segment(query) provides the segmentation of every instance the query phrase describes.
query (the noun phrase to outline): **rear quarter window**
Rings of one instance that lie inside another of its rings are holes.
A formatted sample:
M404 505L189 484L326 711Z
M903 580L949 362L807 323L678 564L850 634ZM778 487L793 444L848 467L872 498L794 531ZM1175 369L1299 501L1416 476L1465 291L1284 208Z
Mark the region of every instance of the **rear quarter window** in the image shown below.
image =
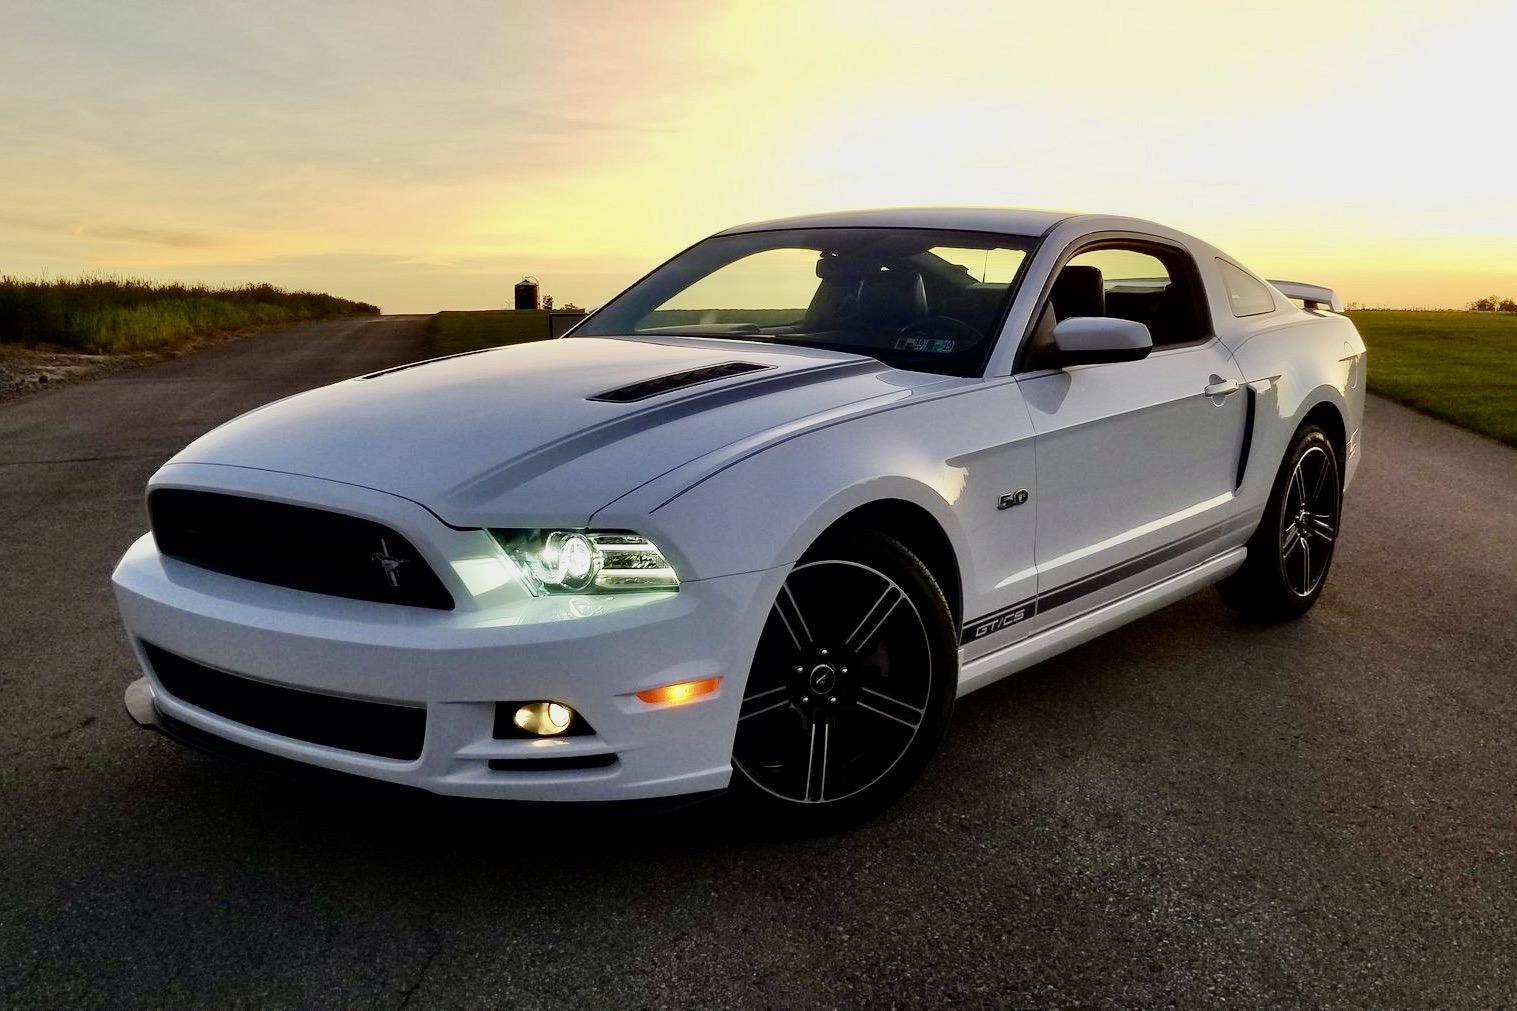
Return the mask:
M1275 308L1274 300L1268 288L1260 281L1228 261L1217 259L1217 263L1233 315L1239 318L1272 312Z

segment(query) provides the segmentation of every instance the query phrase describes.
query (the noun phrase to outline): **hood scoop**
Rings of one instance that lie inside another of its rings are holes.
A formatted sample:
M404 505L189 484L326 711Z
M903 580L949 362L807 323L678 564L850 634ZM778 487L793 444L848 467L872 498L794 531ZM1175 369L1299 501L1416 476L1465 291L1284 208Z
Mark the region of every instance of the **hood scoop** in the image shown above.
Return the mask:
M773 366L747 362L733 361L706 366L639 381L590 396L587 400L616 403L626 403L644 400L672 391L736 375L773 368Z

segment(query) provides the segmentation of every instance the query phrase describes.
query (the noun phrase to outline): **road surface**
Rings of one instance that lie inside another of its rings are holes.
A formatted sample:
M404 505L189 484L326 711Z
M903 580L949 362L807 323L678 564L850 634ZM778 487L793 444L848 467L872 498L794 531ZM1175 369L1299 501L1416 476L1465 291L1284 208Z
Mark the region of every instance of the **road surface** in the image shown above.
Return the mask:
M0 404L0 1007L72 1004L413 1005L834 1005L1244 1003L1492 1005L1517 1001L1517 748L1517 452L1377 400L1370 404L1365 457L1328 592L1308 619L1278 628L1238 623L1209 591L962 701L942 753L920 786L885 816L849 835L815 840L767 838L699 810L658 820L577 818L301 788L183 750L130 725L119 700L134 673L106 586L114 560L145 527L142 485L162 460L208 427L275 397L420 355L420 317L320 323L251 337L184 359Z

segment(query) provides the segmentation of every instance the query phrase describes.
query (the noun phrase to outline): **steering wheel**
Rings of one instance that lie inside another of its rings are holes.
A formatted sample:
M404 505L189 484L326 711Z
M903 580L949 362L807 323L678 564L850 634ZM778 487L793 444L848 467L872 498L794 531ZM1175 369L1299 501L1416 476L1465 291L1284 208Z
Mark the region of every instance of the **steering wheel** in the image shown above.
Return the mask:
M901 336L913 336L927 338L938 338L949 336L975 342L981 339L982 335L978 330L961 320L945 315L932 315L913 322L901 328L900 332Z

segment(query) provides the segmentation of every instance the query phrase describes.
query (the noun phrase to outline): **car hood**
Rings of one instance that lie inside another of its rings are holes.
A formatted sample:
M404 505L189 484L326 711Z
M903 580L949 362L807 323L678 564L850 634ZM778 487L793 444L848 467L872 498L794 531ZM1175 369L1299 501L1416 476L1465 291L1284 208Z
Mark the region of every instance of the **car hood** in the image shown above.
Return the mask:
M569 338L488 350L390 369L296 395L252 411L208 433L174 457L171 463L219 464L299 474L373 488L412 499L457 526L585 522L601 507L673 468L796 419L905 392L943 377L893 370L872 359L844 353L729 340L597 338ZM730 363L758 366L747 371L692 376L697 382L619 392L623 387Z

